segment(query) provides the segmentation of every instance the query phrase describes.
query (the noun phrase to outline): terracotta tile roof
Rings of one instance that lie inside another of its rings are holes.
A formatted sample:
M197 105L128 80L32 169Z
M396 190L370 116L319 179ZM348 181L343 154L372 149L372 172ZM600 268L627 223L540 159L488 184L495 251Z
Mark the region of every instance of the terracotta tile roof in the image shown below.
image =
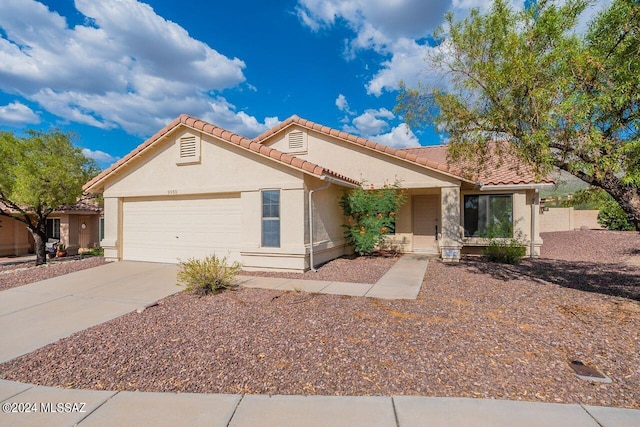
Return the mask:
M521 162L513 156L505 154L502 162L495 160L491 160L489 165L473 179L479 182L483 185L520 185L543 184L550 184L554 183L553 179L548 176L537 179L532 169ZM447 145L429 146L415 148L403 149L407 153L415 155L419 157L428 158L438 163L448 164L447 153ZM473 169L464 167L464 162L460 165L460 169Z
M279 163L287 165L317 177L326 176L360 186L360 182L315 164L290 155L264 145L194 117L184 114L177 118L117 162L84 185L83 189L88 190L128 163L132 159L149 148L156 142L180 125L185 125L250 151Z
M294 115L256 137L252 140L261 143L273 135L292 124L296 124L311 130L344 140L391 156L419 164L430 169L452 176L458 179L469 181L469 180L462 171L448 166L446 162L438 162L426 157L418 156L403 149L397 149L357 136L341 131L301 118L296 115Z
M496 162L479 175L475 175L470 172L473 168L464 165L464 163L452 165L447 160L447 146L434 146L405 149L399 148L397 149L312 122L295 115L256 137L253 141L262 142L294 123L311 130L328 135L384 153L398 158L403 159L475 184L486 185L528 185L536 183L554 183L550 177L545 177L541 180L537 180L532 170L514 158L505 158L502 163Z
M54 210L54 213L69 212L71 211L76 212L93 212L97 213L101 212L101 208L95 202L91 201L82 200L74 205L64 205L59 207ZM17 212L16 210L8 206L2 202L0 202L0 209L4 210L8 212Z

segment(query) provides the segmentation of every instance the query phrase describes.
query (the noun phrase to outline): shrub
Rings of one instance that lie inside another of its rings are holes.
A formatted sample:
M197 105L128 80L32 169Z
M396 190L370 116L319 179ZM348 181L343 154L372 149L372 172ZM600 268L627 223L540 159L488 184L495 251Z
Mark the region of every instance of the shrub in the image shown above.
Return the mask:
M376 189L372 186L367 191L363 188L358 188L345 193L340 200L340 205L347 220L347 224L343 225L347 241L354 247L354 251L359 255L371 255L384 239L385 235L395 232L395 222L397 212L407 199L397 181L393 185L385 184L381 189Z
M215 294L227 289L231 289L236 287L235 278L240 270L241 266L239 262L228 265L227 257L219 258L213 255L200 259L191 259L179 262L179 270L177 276L178 284L185 286L185 290L200 295Z
M483 249L483 253L489 261L510 264L518 264L526 253L526 248L521 230L514 231L510 224L506 230L504 225L496 224L487 228L483 236L489 240L488 245ZM511 235L513 237L499 237L499 236Z
M104 254L104 249L100 247L95 247L81 252L79 255L82 257L99 256L103 256Z
M505 239L496 239L491 240L488 246L484 248L483 253L489 261L510 264L518 264L525 255L526 253L526 247L520 242L513 238Z
M628 219L627 215L616 201L612 198L603 204L598 213L597 220L600 225L610 230L621 230L625 231L634 230L634 227Z

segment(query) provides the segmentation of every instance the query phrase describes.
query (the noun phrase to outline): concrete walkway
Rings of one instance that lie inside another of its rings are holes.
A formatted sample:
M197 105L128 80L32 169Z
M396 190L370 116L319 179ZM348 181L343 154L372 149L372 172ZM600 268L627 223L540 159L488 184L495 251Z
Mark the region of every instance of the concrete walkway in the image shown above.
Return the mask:
M621 427L640 426L640 411L614 408L491 400L397 396L387 397L284 396L171 393L147 393L60 389L0 380L0 400L3 410L0 414L0 426L108 426L115 425L130 426L196 425L219 426L419 426L548 426ZM175 284L176 265L120 262L78 272L0 292L0 360L5 361L29 352L73 333L137 309L180 290ZM290 281L280 283L278 289L328 291L343 289L342 282ZM392 270L411 272L415 279L425 271L426 260L411 260L401 263L407 257L403 257ZM391 281L386 275L375 285L367 285L366 296L381 283L381 294ZM244 286L266 284L272 281L251 277L257 280ZM408 280L402 284L417 294L415 280L413 284ZM352 290L354 284L343 284Z
M321 293L339 295L362 296L387 299L416 299L422 284L430 256L422 254L405 254L375 284L368 284L347 282L293 279L252 276L239 276L239 284L244 287Z

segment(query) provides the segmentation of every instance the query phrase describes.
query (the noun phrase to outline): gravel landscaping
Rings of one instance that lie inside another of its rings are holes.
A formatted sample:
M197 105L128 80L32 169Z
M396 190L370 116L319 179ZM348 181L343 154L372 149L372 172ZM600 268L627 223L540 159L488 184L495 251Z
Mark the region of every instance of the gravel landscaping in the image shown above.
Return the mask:
M294 279L313 280L335 281L374 284L398 261L400 255L386 254L377 256L344 257L333 260L317 267L318 272L308 271L304 273L258 272L242 271L241 274L245 275L267 277L277 277Z
M103 257L99 256L83 257L78 256L70 257L58 258L51 260L46 264L39 266L35 266L35 261L25 262L6 265L0 265L0 291L27 284L94 267L104 264L105 262Z
M640 262L640 234L597 231L577 231L545 234L542 258L513 266L486 263L480 258L467 258L454 265L431 260L417 301L387 300L254 289L243 289L201 299L181 292L140 313L134 312L76 334L0 366L0 378L60 387L121 390L228 393L352 395L414 395L476 397L640 408ZM568 364L575 359L596 368L613 380L608 384L577 379Z

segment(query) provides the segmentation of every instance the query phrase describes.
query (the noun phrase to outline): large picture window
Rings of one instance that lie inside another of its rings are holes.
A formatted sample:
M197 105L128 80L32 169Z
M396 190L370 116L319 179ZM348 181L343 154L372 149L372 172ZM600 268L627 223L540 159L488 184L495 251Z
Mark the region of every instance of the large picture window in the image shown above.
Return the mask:
M280 247L280 190L266 190L262 192L262 247Z
M47 218L46 223L46 237L49 238L56 239L60 240L60 219L58 218Z
M508 195L468 195L464 196L464 227L465 237L513 237L513 206L512 197L509 193Z

